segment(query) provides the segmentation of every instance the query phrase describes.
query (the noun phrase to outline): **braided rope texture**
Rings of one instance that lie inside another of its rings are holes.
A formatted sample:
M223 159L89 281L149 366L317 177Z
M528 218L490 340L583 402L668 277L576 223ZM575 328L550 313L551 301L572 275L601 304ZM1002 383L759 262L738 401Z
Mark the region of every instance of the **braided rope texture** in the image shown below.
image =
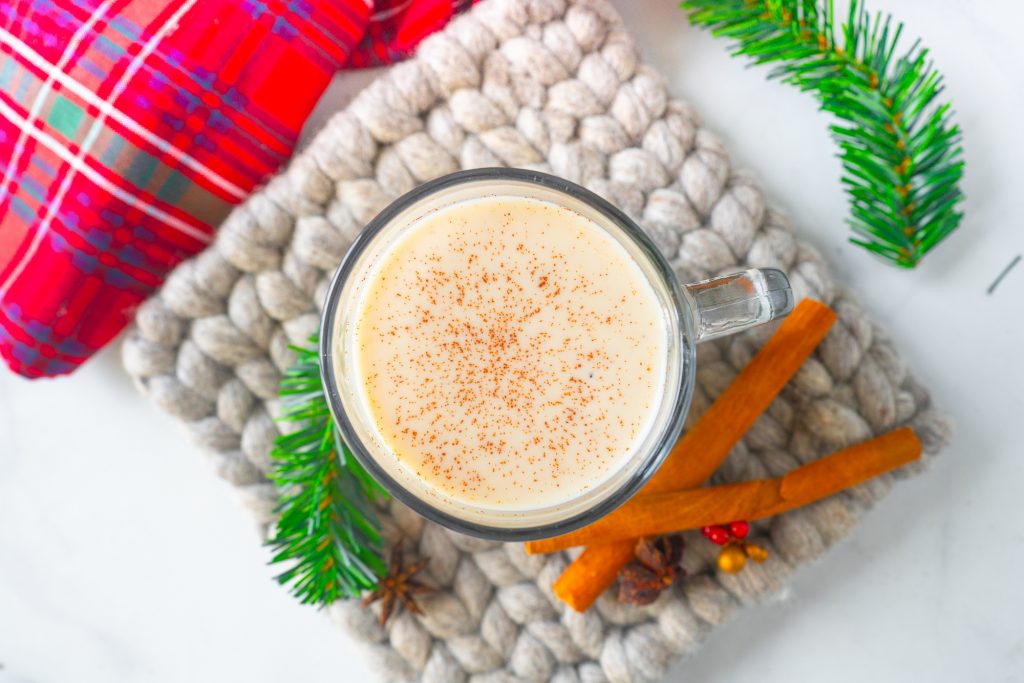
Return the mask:
M851 298L833 284L818 253L796 239L786 217L770 208L750 175L733 170L722 144L687 104L670 98L660 75L642 63L616 12L601 0L487 0L423 43L415 59L394 67L334 117L290 167L230 215L211 248L177 268L160 292L143 306L123 348L123 363L146 396L181 421L210 456L217 472L235 486L266 531L272 523L277 494L268 480L280 375L293 359L288 343L303 344L315 329L329 277L361 227L392 199L428 179L463 168L505 165L540 169L583 184L624 209L648 232L686 282L750 266L781 268L789 274L798 297L812 296L834 307L840 319L818 350L727 459L714 479L725 482L774 475L903 423L915 426L930 455L944 445L950 429L887 339ZM373 612L352 602L333 604L327 612L373 652L386 678L427 683L539 681L617 683L658 680L674 660L694 652L710 632L745 607L779 594L795 568L817 558L852 530L861 515L890 490L896 478L890 474L814 505L754 525L753 536L771 552L769 561L729 576L714 570L714 547L692 535L684 562L690 578L646 608L623 605L607 594L586 614L575 613L554 598L550 588L571 555L526 556L522 545L490 542L450 533L392 502L383 515L385 537L431 557L427 578L440 590L421 599L425 615L400 614L381 629ZM698 418L773 330L767 327L698 347L698 382L689 420Z

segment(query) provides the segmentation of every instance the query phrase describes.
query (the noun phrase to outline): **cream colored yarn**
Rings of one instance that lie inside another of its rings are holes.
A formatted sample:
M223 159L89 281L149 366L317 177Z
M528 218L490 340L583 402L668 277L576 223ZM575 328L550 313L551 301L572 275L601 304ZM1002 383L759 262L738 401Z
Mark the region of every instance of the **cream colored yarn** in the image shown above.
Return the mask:
M276 493L267 480L279 375L292 359L288 343L304 343L316 326L328 278L363 224L393 198L428 179L462 168L503 165L539 168L583 184L620 206L647 230L685 282L751 265L788 271L798 296L813 296L833 306L841 319L824 343L726 461L717 479L738 480L775 474L902 423L914 424L931 454L945 441L947 428L884 334L870 323L862 309L832 282L819 255L794 237L787 219L770 208L753 178L732 169L723 146L687 104L670 99L659 75L643 63L613 10L602 1L488 0L424 42L416 58L393 68L335 117L288 169L231 214L213 247L177 269L160 292L143 306L124 346L124 364L147 396L182 422L265 525L272 522ZM587 614L574 613L554 598L549 587L569 561L566 555L530 558L519 544L498 544L453 534L392 503L384 519L386 535L431 558L428 577L441 590L423 599L424 617L402 613L382 630L374 614L350 602L331 606L329 613L375 653L387 678L428 683L537 681L580 682L657 680L675 659L695 651L714 626L782 589L795 567L816 558L853 528L861 514L890 489L894 478L886 476L839 496L755 526L755 533L771 553L769 561L731 576L714 573L710 544L691 537L686 553L688 581L647 608L623 606L607 595ZM692 421L727 384L772 330L764 329L700 347Z

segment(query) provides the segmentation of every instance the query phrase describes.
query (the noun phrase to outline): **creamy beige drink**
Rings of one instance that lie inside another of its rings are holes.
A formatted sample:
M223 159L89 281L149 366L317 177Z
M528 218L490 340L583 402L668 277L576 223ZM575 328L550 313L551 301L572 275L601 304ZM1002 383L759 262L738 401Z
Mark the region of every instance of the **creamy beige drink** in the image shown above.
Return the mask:
M354 315L354 386L388 455L442 496L473 506L496 509L534 509L570 500L605 481L636 453L661 403L667 366L667 325L655 291L623 246L602 227L570 210L542 200L516 196L486 196L445 206L416 219L370 267Z

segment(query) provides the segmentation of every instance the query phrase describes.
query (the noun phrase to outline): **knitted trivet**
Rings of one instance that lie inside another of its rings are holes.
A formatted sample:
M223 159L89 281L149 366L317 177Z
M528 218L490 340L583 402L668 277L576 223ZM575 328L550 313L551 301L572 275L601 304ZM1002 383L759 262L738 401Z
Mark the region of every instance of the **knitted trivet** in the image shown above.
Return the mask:
M143 306L124 348L124 364L148 396L182 421L212 456L218 473L235 485L264 523L270 523L277 494L267 480L279 375L292 359L287 343L302 344L315 329L328 278L361 226L393 198L427 179L461 168L506 164L542 169L585 185L620 206L646 228L685 282L751 265L777 267L789 273L798 296L812 296L832 305L841 319L819 349L731 455L716 477L721 481L771 476L899 424L911 423L931 454L946 440L946 422L931 411L928 395L910 376L890 342L830 279L819 255L794 238L787 219L769 208L752 177L733 171L722 145L687 104L669 99L659 74L638 61L634 44L607 3L557 0L488 0L421 45L417 58L394 68L336 116L284 173L232 213L209 250L177 268L160 293ZM520 544L497 544L449 533L394 503L384 521L386 534L430 557L429 578L441 590L421 599L424 617L401 613L382 629L371 611L352 602L335 604L328 612L379 655L382 670L391 677L442 683L462 681L635 681L657 679L675 658L694 651L715 625L782 588L796 566L813 560L852 529L863 512L891 488L893 477L884 477L817 504L756 525L754 533L770 552L770 560L730 576L713 571L713 545L690 537L684 562L691 578L647 608L620 605L608 594L588 613L574 613L554 598L549 587L568 562L566 555L526 556ZM771 330L764 329L698 347L698 386L689 418L693 421L731 380Z

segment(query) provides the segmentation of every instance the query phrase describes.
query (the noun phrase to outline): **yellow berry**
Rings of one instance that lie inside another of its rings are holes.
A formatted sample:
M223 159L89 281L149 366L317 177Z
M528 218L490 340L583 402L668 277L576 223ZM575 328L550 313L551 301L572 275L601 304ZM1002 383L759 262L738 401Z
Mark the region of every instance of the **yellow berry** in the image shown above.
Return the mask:
M746 544L744 548L746 556L756 562L761 563L768 559L768 551L763 547L753 544Z
M744 568L746 561L746 557L743 551L738 547L734 546L730 546L723 549L719 554L717 563L720 570L727 573L736 573Z

